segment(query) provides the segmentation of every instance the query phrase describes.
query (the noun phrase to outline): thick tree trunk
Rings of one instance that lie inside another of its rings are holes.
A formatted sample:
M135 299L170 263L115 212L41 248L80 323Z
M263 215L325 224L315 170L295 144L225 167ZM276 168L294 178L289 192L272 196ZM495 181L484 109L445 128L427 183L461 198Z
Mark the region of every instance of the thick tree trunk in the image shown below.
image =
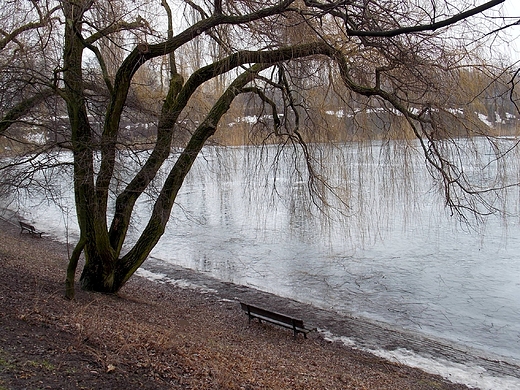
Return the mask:
M88 224L88 230L85 232L86 242L84 250L85 258L85 264L80 279L81 288L85 290L109 293L115 293L121 288L121 284L115 283L118 259L116 253L110 245L105 221L94 218L87 218Z
M67 22L65 26L64 65L64 92L70 124L74 161L74 188L76 208L81 239L69 264L67 291L67 296L73 296L73 283L72 272L83 247L83 239L85 242L84 249L86 264L81 277L82 287L89 290L112 292L114 288L112 282L115 263L113 252L110 248L104 210L98 206L96 187L94 183L94 165L93 156L95 147L87 112L82 70L83 61L82 56L84 47L81 35L81 22L82 14L92 2L64 2L64 12Z
M115 271L115 258L107 258L103 257L98 254L93 255L95 256L89 255L80 278L81 287L83 290L107 293L116 293L123 286L119 283L115 283L116 276Z

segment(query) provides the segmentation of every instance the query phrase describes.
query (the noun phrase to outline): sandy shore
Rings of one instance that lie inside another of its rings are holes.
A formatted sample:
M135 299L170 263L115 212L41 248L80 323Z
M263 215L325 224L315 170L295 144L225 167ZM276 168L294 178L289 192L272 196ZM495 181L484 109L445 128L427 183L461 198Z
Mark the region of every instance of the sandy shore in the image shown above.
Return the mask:
M311 307L242 287L206 279L204 290L179 287L174 283L160 283L134 276L118 295L112 296L77 291L76 301L68 301L63 298L64 274L67 262L67 247L48 239L21 235L15 225L0 220L0 304L2 316L0 324L0 389L125 389L455 389L467 388L415 369L386 361L372 355L324 339L320 333L312 332L307 340L300 336L294 340L291 332L280 327L248 322L238 303L241 299L258 302L315 321L327 321L326 314L317 314ZM176 279L187 279L197 284L199 276L189 271L178 269Z

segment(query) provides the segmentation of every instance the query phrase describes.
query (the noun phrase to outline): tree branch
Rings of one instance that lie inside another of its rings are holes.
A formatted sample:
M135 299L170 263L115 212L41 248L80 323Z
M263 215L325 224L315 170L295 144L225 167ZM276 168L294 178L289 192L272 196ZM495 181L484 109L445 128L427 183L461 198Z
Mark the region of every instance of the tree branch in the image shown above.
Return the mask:
M49 97L56 93L54 89L48 88L22 101L9 110L3 118L0 118L0 135L4 134L7 129L14 123L21 118L27 114L37 105Z
M130 30L138 28L143 28L148 27L147 22L143 18L139 17L134 22L130 22L120 21L119 23L115 23L109 26L104 29L98 31L84 40L88 44L93 44L98 40L111 34L123 31Z
M38 7L37 9L40 19L38 22L30 22L14 30L10 34L0 28L0 33L5 36L0 41L0 50L4 49L9 42L15 41L18 36L23 33L27 31L37 29L45 26L51 19L51 15L55 12L60 9L60 6L57 6L49 11L47 15L43 15Z
M496 6L497 5L502 3L506 0L492 0L478 7L476 7L447 19L442 21L430 24L406 27L398 28L393 30L379 31L367 31L347 29L346 31L348 35L362 37L393 37L399 35L425 31L433 31L451 25L475 15Z
M160 118L156 145L149 158L125 189L118 197L116 201L116 209L110 230L110 239L112 246L116 251L120 250L124 233L123 227L128 225L133 204L155 176L164 161L168 157L170 150L170 144L174 125L178 117L197 88L205 82L219 75L243 65L256 63L268 67L274 64L296 58L305 57L317 54L331 54L332 50L329 46L322 42L314 42L308 44L304 44L271 51L240 51L214 63L206 66L195 72L186 82L179 93L168 115Z

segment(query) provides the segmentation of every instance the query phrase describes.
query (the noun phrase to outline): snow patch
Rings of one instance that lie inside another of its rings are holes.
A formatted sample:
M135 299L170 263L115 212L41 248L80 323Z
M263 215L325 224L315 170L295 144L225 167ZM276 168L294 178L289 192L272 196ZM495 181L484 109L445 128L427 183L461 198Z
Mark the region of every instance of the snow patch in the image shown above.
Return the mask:
M183 279L176 279L168 277L166 274L159 273L155 273L145 269L140 268L134 273L137 275L145 278L152 281L165 284L167 283L179 288L186 289L197 290L203 293L216 293L217 291L209 288L203 285L199 285L190 281Z
M489 127L493 127L493 124L489 121L487 116L483 114L477 113L479 120L486 124Z
M487 372L487 370L478 366L470 366L450 361L440 358L423 356L412 351L402 348L390 351L381 349L374 349L358 347L356 342L348 337L336 336L329 331L320 329L319 331L325 340L333 342L340 342L347 346L370 353L392 362L420 369L428 373L441 376L453 383L458 383L463 384L471 388L477 388L481 390L515 390L520 389L520 378L508 376L497 376Z

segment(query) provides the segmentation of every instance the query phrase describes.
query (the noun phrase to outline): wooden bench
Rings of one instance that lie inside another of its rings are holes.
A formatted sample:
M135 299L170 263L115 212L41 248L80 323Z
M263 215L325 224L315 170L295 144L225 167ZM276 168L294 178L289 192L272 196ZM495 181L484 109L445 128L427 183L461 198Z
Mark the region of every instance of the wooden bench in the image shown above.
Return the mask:
M21 229L20 234L21 234L25 231L31 234L32 235L37 235L40 237L42 236L43 232L36 230L36 228L32 225L19 221L19 222Z
M241 307L243 311L247 313L250 323L253 318L257 318L261 324L262 320L293 330L295 339L297 337L298 333L302 333L306 339L308 334L312 329L306 329L304 325L303 320L299 319L293 318L284 314L277 313L269 310L241 302Z

